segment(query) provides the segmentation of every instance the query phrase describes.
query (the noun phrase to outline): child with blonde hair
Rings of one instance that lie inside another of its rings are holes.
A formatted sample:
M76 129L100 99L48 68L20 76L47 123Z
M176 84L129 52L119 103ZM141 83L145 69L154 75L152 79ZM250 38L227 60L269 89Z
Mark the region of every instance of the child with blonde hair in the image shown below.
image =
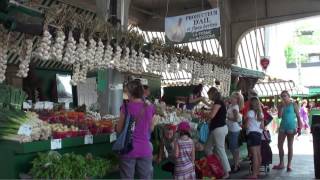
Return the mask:
M252 97L250 100L250 106L249 110L247 114L247 120L246 124L247 130L247 142L249 149L250 154L252 158L252 175L247 178L252 179L257 179L259 174L259 169L262 161L261 152L261 138L264 127L263 114L259 99L256 97Z
M241 93L239 92L233 92L230 98L230 105L228 106L227 113L227 122L229 134L228 135L228 142L229 148L232 153L233 156L234 166L232 170L234 172L238 172L240 169L240 160L239 141L239 137L241 129L242 129L240 125L242 120L242 116L240 113L240 109L243 109L244 99Z

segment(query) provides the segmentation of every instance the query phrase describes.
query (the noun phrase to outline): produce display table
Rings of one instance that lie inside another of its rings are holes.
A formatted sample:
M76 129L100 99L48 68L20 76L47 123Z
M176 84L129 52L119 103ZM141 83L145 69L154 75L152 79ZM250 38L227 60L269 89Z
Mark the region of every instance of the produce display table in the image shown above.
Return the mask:
M3 179L15 179L19 178L19 173L28 173L28 172L32 166L31 162L37 155L37 153L51 151L51 140L39 141L32 142L28 143L21 143L14 141L9 141L5 140L0 142L0 178ZM90 153L96 156L104 157L112 151L109 134L102 134L93 136L93 144L85 144L85 137L78 137L68 138L62 139L61 144L61 149L56 149L56 151L62 154L65 153L69 153L73 152L77 154L84 154Z

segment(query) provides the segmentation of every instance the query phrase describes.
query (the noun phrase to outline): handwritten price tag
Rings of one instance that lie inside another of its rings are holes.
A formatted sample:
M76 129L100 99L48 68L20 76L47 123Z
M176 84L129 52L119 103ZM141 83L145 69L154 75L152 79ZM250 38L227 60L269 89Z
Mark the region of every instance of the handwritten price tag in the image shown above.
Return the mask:
M62 140L60 139L52 139L51 142L51 150L60 149L62 148Z
M85 135L84 142L84 144L93 144L93 136L91 135Z
M30 136L32 132L32 129L30 125L24 125L26 124L22 125L21 125L18 131L18 135L21 135Z
M117 136L116 132L114 132L110 134L110 142L112 142L116 141L117 137Z

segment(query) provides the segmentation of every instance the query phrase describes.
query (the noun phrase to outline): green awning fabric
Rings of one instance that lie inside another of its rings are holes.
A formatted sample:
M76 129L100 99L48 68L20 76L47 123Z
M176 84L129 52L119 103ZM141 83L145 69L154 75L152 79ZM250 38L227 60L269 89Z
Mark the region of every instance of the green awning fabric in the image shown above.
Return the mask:
M247 77L257 78L259 79L263 79L265 77L265 73L261 71L253 70L244 68L234 65L233 64L231 68L232 70L232 75Z
M106 90L107 86L107 70L98 70L97 83L97 88L98 92L104 92Z
M315 95L320 94L320 87L309 87L309 95Z

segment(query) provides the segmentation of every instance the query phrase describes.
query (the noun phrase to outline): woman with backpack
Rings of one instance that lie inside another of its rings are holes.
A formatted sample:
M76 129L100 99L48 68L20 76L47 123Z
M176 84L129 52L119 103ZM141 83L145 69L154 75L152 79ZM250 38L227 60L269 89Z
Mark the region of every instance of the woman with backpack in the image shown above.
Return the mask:
M120 117L116 129L117 133L121 133L125 126L126 116L129 115L133 117L134 121L132 128L132 150L125 154L121 154L120 161L120 175L121 179L134 179L136 171L139 179L152 179L153 175L152 157L152 147L150 144L149 140L153 117L155 113L155 109L152 105L148 105L144 100L144 91L141 82L137 80L133 80L128 83L126 87L127 88L129 100L128 103L123 104L121 108Z

